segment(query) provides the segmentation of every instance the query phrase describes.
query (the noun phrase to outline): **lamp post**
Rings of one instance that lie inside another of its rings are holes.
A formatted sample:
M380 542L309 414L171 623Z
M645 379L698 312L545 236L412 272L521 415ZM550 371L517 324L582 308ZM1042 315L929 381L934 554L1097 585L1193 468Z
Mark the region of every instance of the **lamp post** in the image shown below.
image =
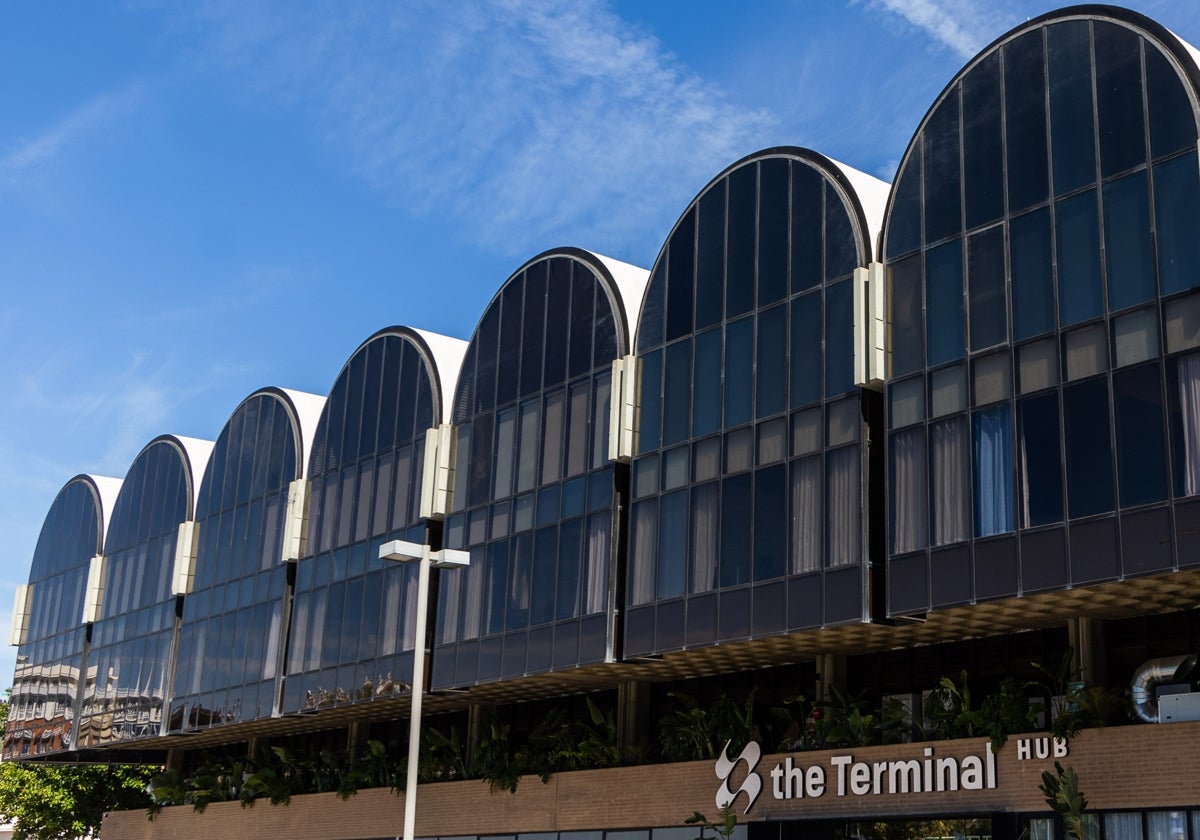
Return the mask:
M411 684L411 706L403 836L405 840L414 840L415 822L415 805L418 782L420 723L424 686L425 654L430 568L462 568L469 565L469 552L447 549L434 551L426 544L395 540L380 546L380 559L419 563L413 674Z

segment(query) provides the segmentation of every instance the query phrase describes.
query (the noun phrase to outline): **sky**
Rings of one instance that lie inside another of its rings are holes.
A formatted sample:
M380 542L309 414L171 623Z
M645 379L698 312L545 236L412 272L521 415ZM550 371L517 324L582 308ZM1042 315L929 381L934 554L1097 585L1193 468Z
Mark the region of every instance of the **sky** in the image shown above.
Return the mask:
M526 260L550 247L579 246L648 268L679 215L709 180L740 157L776 145L805 146L888 181L927 108L963 64L998 35L1055 5L1031 0L765 0L739 3L704 0L405 0L401 2L134 2L125 3L7 3L0 7L0 528L0 629L7 631L15 586L26 581L43 519L62 485L81 472L121 477L146 442L165 432L214 440L241 399L268 384L325 395L353 349L378 329L399 323L467 339L497 288ZM1150 0L1130 5L1200 45L1200 4ZM16 648L0 647L0 684L12 677Z

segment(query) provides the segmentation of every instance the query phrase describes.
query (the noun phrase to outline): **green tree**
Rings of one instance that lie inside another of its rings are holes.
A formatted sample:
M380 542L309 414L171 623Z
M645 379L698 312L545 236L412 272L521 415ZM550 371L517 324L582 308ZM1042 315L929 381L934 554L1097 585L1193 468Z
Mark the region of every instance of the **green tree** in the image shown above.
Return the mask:
M117 765L51 765L7 761L0 763L0 815L13 822L15 840L68 840L98 831L105 811L147 808L151 803L145 787L157 768ZM7 720L8 705L7 701L0 703L0 729Z

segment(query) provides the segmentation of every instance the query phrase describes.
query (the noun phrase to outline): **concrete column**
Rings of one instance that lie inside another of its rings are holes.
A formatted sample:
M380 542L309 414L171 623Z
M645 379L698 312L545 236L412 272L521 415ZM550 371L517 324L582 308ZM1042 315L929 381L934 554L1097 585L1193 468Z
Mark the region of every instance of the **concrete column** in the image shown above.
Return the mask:
M1075 654L1075 665L1082 670L1082 680L1089 685L1105 685L1107 680L1103 624L1099 619L1078 617L1067 620L1069 643Z
M638 751L649 741L650 733L649 708L650 692L648 684L629 680L618 685L617 696L617 711L616 716L618 741L624 749Z
M847 661L845 655L837 654L819 654L816 658L815 697L822 699L829 697L831 688L836 687L844 692L846 685Z

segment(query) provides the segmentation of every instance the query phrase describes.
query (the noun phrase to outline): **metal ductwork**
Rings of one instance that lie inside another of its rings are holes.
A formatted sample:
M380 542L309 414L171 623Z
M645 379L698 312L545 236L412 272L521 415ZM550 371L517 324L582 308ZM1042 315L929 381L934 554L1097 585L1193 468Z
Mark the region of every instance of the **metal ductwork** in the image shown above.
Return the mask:
M1131 698L1138 717L1147 723L1158 723L1160 719L1156 688L1160 685L1178 682L1186 678L1196 666L1198 657L1194 654L1186 654L1149 659L1136 670L1131 683Z

